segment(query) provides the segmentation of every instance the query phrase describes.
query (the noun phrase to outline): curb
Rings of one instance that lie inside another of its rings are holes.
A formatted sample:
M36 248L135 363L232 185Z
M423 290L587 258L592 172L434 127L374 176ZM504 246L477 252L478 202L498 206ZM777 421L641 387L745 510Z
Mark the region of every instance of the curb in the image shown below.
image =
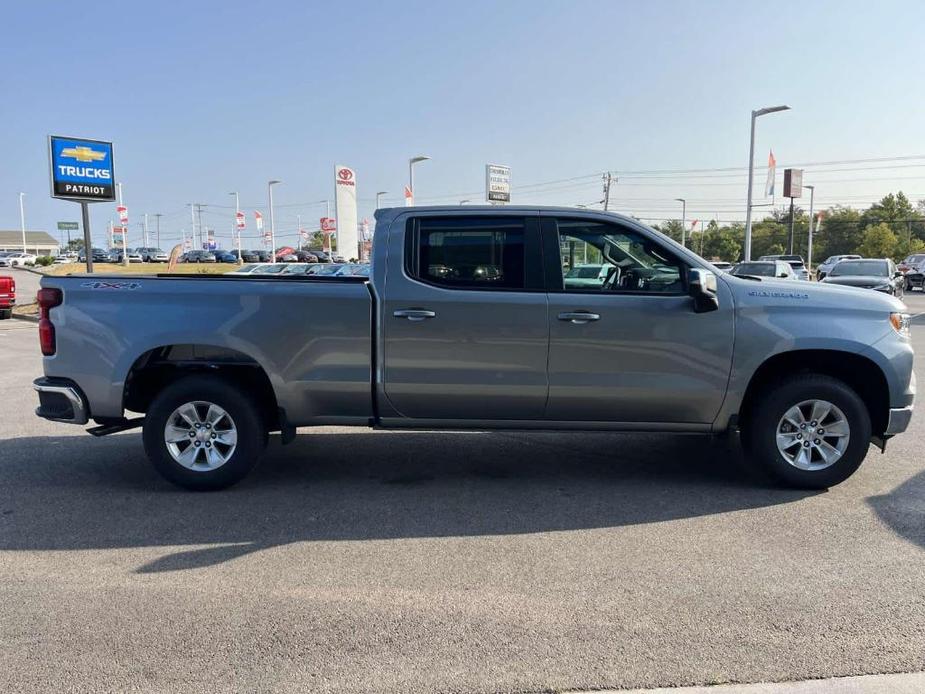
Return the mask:
M16 319L25 321L30 322L37 323L39 322L39 318L35 316L19 314L14 313L11 317L12 319Z

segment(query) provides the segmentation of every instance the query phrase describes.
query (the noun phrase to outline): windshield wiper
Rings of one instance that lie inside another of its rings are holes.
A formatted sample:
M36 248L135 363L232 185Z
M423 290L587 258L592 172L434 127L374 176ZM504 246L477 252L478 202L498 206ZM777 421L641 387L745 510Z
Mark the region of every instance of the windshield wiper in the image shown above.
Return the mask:
M763 281L761 277L753 275L745 274L735 274L733 276L754 281Z

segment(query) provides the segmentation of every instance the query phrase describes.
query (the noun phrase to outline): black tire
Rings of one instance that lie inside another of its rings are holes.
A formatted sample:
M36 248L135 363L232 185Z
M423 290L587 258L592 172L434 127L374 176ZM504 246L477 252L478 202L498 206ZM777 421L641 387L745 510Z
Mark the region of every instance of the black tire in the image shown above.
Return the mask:
M229 487L247 476L257 463L267 444L267 430L260 413L246 394L220 377L205 375L192 375L175 382L163 390L150 405L146 414L143 431L144 447L150 462L161 475L178 486L197 491L216 490ZM202 401L215 404L225 410L234 422L237 433L237 441L230 457L225 463L213 470L193 470L183 466L173 458L165 442L164 430L169 418L178 407L191 401Z
M0 319L11 319L12 317L12 309L4 309L0 310Z
M747 457L759 470L773 479L795 488L812 489L823 489L837 485L852 475L862 463L868 451L871 437L870 417L862 398L844 382L829 376L818 374L804 374L791 377L770 385L751 404L742 425L742 439ZM821 399L833 404L842 411L848 424L850 433L845 451L834 464L819 470L803 470L792 465L777 448L777 428L785 412L798 403L814 399Z

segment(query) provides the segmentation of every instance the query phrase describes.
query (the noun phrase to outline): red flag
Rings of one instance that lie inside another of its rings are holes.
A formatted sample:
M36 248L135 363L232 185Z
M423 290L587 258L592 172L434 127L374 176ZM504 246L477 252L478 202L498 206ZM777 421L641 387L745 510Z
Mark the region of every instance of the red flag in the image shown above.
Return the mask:
M696 219L692 221L691 226L691 230L693 230L695 226L700 222L698 221L700 220Z
M413 198L413 193L412 189L408 186L404 186L404 190L405 204L407 206L413 206L414 203Z

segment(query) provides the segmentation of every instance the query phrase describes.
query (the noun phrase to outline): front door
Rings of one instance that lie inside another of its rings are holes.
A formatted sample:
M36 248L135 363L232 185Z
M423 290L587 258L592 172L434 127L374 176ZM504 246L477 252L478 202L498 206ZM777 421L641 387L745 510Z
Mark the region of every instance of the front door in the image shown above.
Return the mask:
M383 338L383 383L388 402L402 417L433 420L498 420L541 419L546 405L548 329L538 218L506 213L445 215L423 212L396 219L389 232L389 262L380 321Z
M549 420L625 423L686 423L701 425L712 423L722 403L730 374L733 343L733 315L731 295L720 281L719 310L695 314L687 289L687 266L669 245L645 228L616 221L603 221L564 214L542 218L549 293L550 350L549 355L549 399L546 416Z

